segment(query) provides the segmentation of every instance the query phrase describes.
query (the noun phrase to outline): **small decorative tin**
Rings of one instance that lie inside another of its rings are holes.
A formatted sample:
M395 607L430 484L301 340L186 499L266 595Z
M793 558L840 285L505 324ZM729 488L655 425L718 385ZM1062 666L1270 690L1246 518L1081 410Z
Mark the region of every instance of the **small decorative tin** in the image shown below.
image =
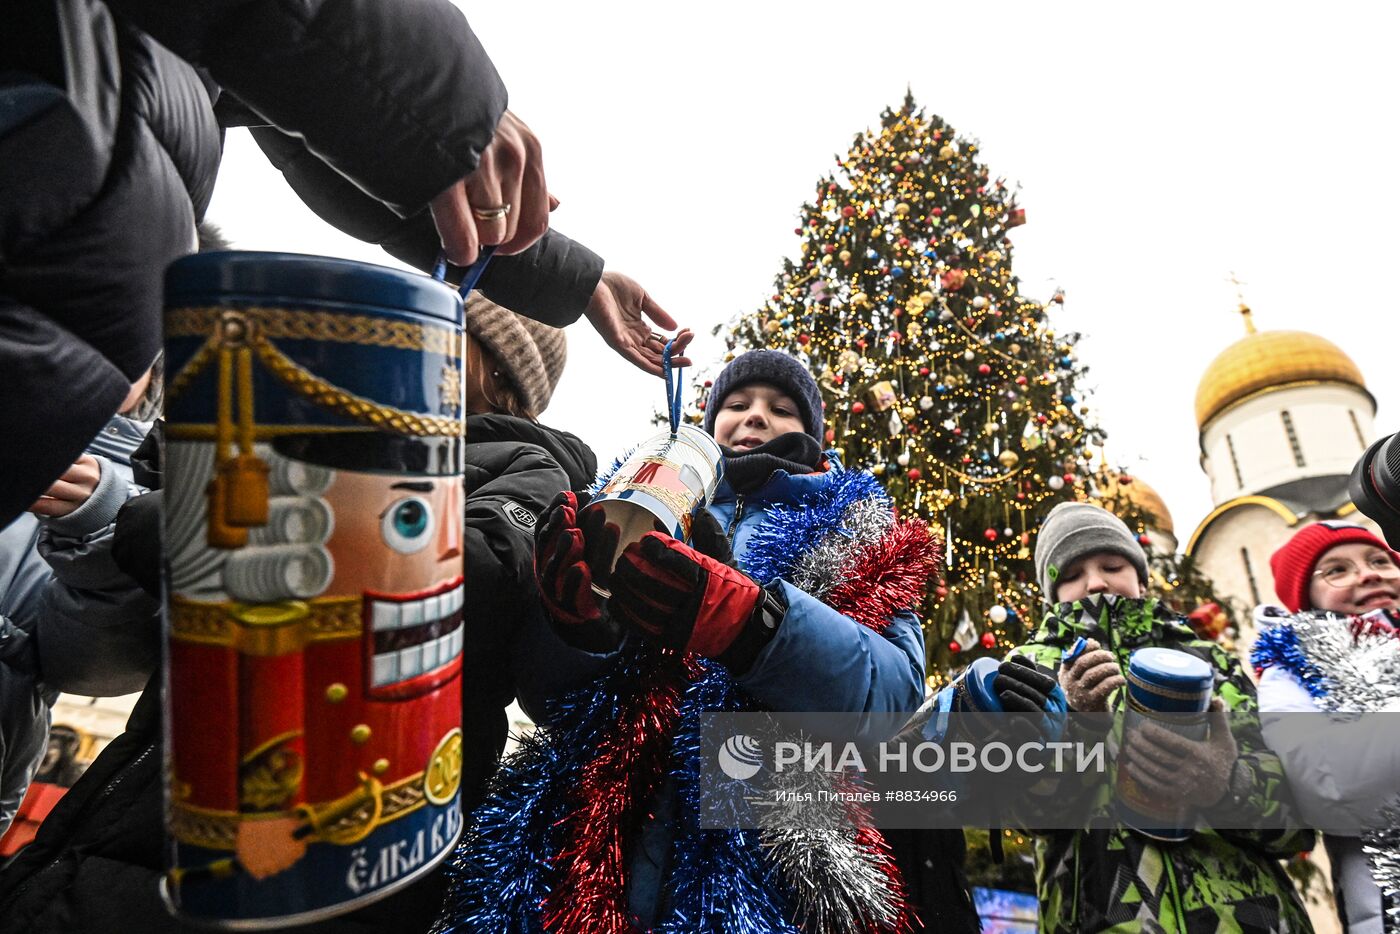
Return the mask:
M335 915L381 897L422 875L450 851L461 830L459 791L462 757L460 658L464 632L462 460L462 304L453 289L428 277L342 260L269 253L229 252L192 256L172 264L166 279L167 442L165 495L168 577L167 796L171 859L164 892L172 911L184 919L227 929L278 929Z
M705 505L713 495L723 472L721 448L709 434L692 425L679 425L676 430L658 434L638 447L588 505L585 510L603 509L608 522L617 524L620 531L618 548L612 561L629 545L652 531L660 531L682 541L689 540L695 510Z
M1127 678L1127 709L1124 722L1125 738L1147 718L1157 721L1158 725L1192 739L1204 739L1208 730L1206 714L1213 692L1214 680L1211 666L1199 657L1177 650L1154 647L1136 650L1130 657ZM1194 818L1189 809L1169 807L1140 788L1126 771L1119 769L1116 780L1118 816L1124 824L1154 839L1174 842L1188 839L1194 826Z
M994 689L993 683L999 672L1000 664L996 659L989 657L981 657L972 662L955 683L953 708L954 712L969 713L1004 713L999 697Z

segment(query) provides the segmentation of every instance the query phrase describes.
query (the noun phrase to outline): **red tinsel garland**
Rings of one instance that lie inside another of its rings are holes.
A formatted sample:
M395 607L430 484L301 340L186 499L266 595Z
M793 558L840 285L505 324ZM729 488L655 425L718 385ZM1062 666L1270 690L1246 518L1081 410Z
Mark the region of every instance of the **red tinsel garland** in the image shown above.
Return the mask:
M878 632L885 630L895 613L916 606L923 595L929 578L936 570L942 558L942 542L933 535L925 523L917 521L902 521L896 523L874 543L858 551L849 566L843 569L843 579L831 588L823 599L830 606L864 626Z
M628 845L665 773L670 745L679 717L679 702L687 682L702 672L693 660L684 660L670 652L661 652L658 661L623 708L570 795L574 805L564 822L563 847L553 862L562 875L543 904L544 930L561 934L634 934L626 899Z

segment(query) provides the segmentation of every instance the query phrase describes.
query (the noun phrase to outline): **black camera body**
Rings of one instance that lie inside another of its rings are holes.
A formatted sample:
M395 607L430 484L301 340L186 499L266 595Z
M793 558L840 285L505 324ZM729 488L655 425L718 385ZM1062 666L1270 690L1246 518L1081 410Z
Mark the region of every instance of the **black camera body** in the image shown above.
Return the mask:
M1359 510L1379 525L1387 542L1392 549L1400 550L1400 432L1380 439L1371 445L1354 467L1349 480L1349 496Z

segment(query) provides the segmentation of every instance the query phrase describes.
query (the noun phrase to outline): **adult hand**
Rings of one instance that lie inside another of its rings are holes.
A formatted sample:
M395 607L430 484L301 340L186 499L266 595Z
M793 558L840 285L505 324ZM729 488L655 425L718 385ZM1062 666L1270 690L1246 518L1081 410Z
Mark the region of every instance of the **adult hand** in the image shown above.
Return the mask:
M580 528L578 514L589 501L588 493L559 493L537 523L535 549L535 574L542 602L561 637L569 645L591 652L612 651L620 643L621 627L603 613L594 584L605 588L608 582L609 563L617 545L619 530L615 524L607 523L601 509L589 512Z
M632 364L653 375L662 376L662 355L666 338L656 332L646 318L663 330L674 330L677 326L675 320L653 300L641 285L629 277L618 272L604 271L585 311L587 318L609 346ZM672 364L677 367L691 366L691 360L683 354L694 335L688 328L676 335Z
M1229 790L1231 774L1239 754L1237 745L1223 712L1223 702L1217 697L1212 699L1209 737L1203 740L1191 740L1150 721L1145 721L1125 739L1118 763L1145 792L1164 801L1181 803L1198 808L1208 808L1220 802Z
M549 213L557 203L547 192L540 143L526 125L510 111L503 113L492 139L483 151L474 171L432 199L430 210L448 260L461 267L474 263L482 245L498 245L498 253L506 255L523 251L547 232Z
M1101 648L1097 641L1089 639L1084 652L1067 668L1062 667L1057 678L1068 700L1071 710L1078 712L1106 712L1111 691L1127 683L1113 653Z
M763 594L758 584L742 572L662 533L651 532L622 552L611 579L610 613L646 638L665 647L717 658L730 647L747 625Z
M39 516L54 518L68 515L75 511L89 499L97 488L101 473L99 464L92 456L84 454L30 507L30 511Z

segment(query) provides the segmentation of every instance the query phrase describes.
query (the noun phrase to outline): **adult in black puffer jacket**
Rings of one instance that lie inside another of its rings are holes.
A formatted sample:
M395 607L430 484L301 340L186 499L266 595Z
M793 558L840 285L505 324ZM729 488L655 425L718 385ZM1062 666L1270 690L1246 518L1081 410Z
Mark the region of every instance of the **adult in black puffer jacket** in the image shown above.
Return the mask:
M464 748L462 799L464 811L475 807L504 747L508 725L505 710L517 693L539 696L522 659L565 649L545 622L535 597L532 560L534 520L561 489L584 489L596 474L596 457L578 437L534 422L556 385L565 360L563 334L474 297L468 319L472 337L466 366L468 406L466 460L465 539L468 607L462 671ZM0 871L0 914L6 934L194 934L202 929L175 921L160 902L158 885L164 864L160 690L158 674L139 700L124 733L111 743L42 823L35 840ZM416 934L427 931L438 913L446 886L441 868L411 886L343 917L294 929L299 934ZM138 482L156 490L162 482L154 461L159 432L133 458ZM147 565L159 559L150 548L113 549L120 564L131 553ZM142 513L140 497L118 521L117 538L130 542L133 532L121 520ZM133 567L129 572L158 591L155 575ZM153 509L143 517L148 539L160 519ZM546 642L521 652L525 637ZM493 410L519 411L521 418Z
M430 200L472 172L506 108L506 89L460 13L446 0L199 0L25 0L5 5L0 47L0 383L0 528L29 506L99 430L160 349L161 278L168 263L193 249L195 223L208 205L221 156L222 123L260 126L254 134L308 205L337 226L427 270L441 245L428 209ZM550 234L525 253L493 261L479 287L500 302L562 327L583 313L601 280L602 260L558 234Z

